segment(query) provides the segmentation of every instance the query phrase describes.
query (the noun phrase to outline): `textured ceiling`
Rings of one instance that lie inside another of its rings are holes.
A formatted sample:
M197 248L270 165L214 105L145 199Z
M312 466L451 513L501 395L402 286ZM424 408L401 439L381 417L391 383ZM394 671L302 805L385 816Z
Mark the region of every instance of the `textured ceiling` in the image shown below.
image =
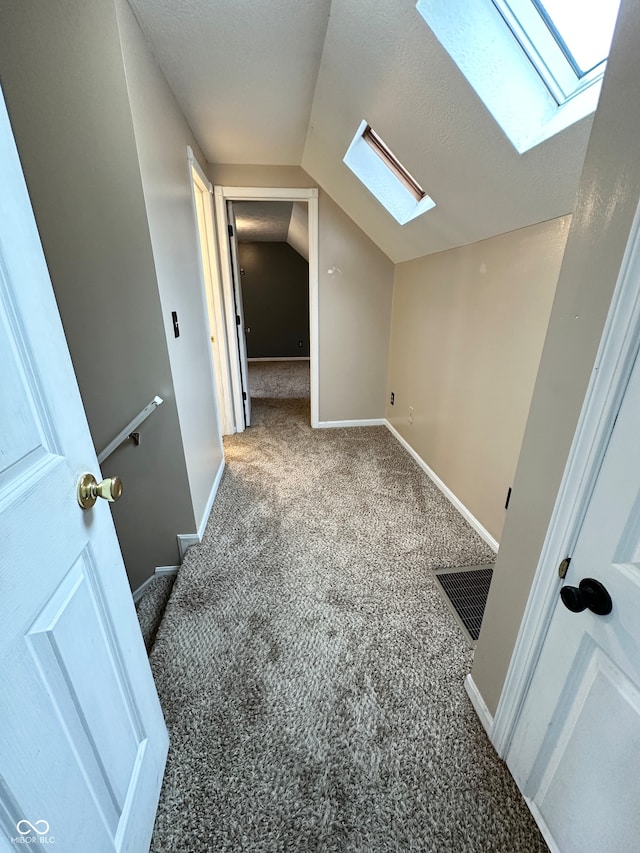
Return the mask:
M480 240L573 211L591 120L586 120L522 155L517 153L418 13L412 0L359 0L334 0L318 79L302 166L395 262ZM434 200L437 207L404 226L398 225L341 161L362 119L366 119Z
M169 0L129 0L149 40L156 57L209 163L300 165L313 95L330 8L329 0Z
M235 216L238 241L243 243L252 242L283 242L287 241L293 206L292 202L268 202L253 201L243 202L235 201L233 205Z
M591 123L588 118L521 156L515 151L416 10L413 0L140 0L132 0L158 60L208 160L215 163L301 165L393 261L401 261L484 239L572 211ZM341 161L361 120L366 118L434 200L437 208L404 226L398 225Z

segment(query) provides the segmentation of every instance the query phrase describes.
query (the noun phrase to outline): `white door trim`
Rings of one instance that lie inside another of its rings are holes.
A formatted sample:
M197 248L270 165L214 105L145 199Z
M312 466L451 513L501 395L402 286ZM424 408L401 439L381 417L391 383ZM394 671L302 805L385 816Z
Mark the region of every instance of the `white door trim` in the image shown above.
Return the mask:
M218 405L222 434L226 435L234 432L234 415L227 343L227 334L224 317L224 304L213 208L213 188L193 153L191 147L187 145L187 156L190 172L190 181L194 219L199 250L202 261L199 267L204 306L208 320L207 327L212 338L211 363L215 386L214 390ZM203 229L205 233L206 246L200 245L199 217L196 196L196 188L205 196Z
M231 263L227 231L226 202L246 200L259 201L306 201L308 205L309 259L309 305L311 426L317 428L319 421L319 357L318 290L319 269L318 208L318 188L276 188L215 186L214 191L218 235L224 295L227 305L233 305L233 284L231 274ZM234 405L236 416L236 428L240 429L244 422L239 372L239 357L234 325L227 324L227 335L229 347L229 359L232 378ZM235 320L235 313L227 319L233 324Z
M557 568L561 560L572 553L640 345L640 207L635 216L580 417L541 555L492 727L491 740L498 754L504 759L508 753L515 728L548 630L560 585Z

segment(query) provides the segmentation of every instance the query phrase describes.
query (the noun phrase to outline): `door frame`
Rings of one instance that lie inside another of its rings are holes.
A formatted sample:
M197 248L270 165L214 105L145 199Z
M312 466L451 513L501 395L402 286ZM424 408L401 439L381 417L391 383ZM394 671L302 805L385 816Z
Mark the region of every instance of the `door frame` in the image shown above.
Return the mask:
M489 733L493 745L501 758L507 759L515 730L549 627L557 601L560 582L557 567L562 559L572 554L604 456L640 347L640 206L633 221L579 420L518 635L503 689Z
M212 349L212 361L216 387L214 389L219 409L222 435L234 433L234 416L225 319L225 311L213 206L213 187L197 160L189 145L187 151L195 229L201 261L200 268L200 277L202 289L205 298ZM205 200L203 221L200 223L196 195L196 191L201 192ZM200 224L204 232L204 246L201 237Z
M306 202L308 207L309 267L309 306L311 427L319 427L319 327L318 310L319 242L318 188L277 188L214 186L214 195L218 242L227 327L227 342L236 431L244 430L243 406L238 347L235 337L235 312L233 308L233 283L227 225L226 201L293 201Z

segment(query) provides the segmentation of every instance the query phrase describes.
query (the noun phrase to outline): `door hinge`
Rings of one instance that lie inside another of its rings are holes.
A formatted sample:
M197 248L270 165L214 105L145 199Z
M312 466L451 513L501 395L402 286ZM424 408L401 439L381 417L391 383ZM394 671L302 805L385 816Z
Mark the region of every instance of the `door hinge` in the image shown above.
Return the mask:
M236 315L236 325L239 326L241 322L241 319L239 315Z
M232 225L229 224L228 227L228 233L229 237L233 237L234 233Z
M561 579L565 579L569 566L571 562L571 557L568 556L563 559L559 565L558 570L558 574Z
M507 510L508 509L512 493L512 487L509 487L508 490L505 503L505 510Z
M243 391L242 394L243 401L246 401L247 399L247 393Z

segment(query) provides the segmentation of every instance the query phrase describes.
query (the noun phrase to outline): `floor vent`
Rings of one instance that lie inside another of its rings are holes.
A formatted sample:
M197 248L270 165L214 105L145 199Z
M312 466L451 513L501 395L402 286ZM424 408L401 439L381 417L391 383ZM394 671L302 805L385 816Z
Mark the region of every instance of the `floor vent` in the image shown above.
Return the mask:
M472 646L477 642L479 635L493 572L492 566L482 565L436 570L434 574L443 594L443 598L451 610L467 639Z

